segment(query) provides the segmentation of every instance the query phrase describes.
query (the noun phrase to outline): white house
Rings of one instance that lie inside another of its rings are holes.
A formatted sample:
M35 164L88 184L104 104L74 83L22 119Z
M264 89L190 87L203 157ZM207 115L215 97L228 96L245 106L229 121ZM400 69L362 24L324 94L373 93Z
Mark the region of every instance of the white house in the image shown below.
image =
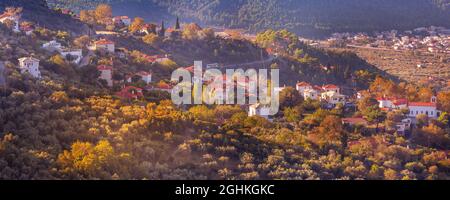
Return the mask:
M40 60L30 57L25 57L18 59L19 61L19 66L22 74L27 73L36 78L40 78L41 76L41 74L39 68L39 64Z
M321 99L325 101L330 104L335 105L339 104L340 103L345 104L346 102L346 96L331 90L327 92L323 92L321 95Z
M127 78L127 82L131 83L133 78L133 77L138 76L140 77L142 81L143 81L147 84L151 83L152 81L152 73L143 71L139 72L131 76L128 76Z
M139 72L136 74L141 77L143 81L147 83L148 84L152 82L152 73L143 71Z
M80 63L83 56L82 55L82 50L80 49L72 49L74 50L66 49L62 49L60 52L61 56L62 56L67 59L69 57L71 57L72 60L70 61L73 63L78 64Z
M441 111L437 110L437 104L434 102L412 102L408 104L409 111L409 115L407 115L411 118L415 118L419 115L426 115L430 118L435 119L439 117L441 113L439 112Z
M20 32L19 22L21 17L19 14L6 12L1 15L0 16L0 22L3 23L4 23L9 20L10 22L11 20L14 24L13 28L11 29L16 32Z
M22 32L23 32L28 36L32 34L35 29L32 25L20 25L20 27L19 27Z
M113 86L112 73L113 75L113 68L110 66L101 65L96 68L101 72L99 79L105 80L106 81L108 86L111 87Z
M50 51L61 51L62 47L61 43L58 42L54 40L48 42L43 44L42 47L43 48Z
M95 41L94 44L94 50L104 50L108 52L113 53L115 52L115 43L112 41L107 40L105 39L100 39L102 40Z
M310 84L306 82L300 82L296 84L296 90L299 91L300 94L303 94L305 90L309 89L313 89L313 86Z
M329 84L322 87L322 89L326 92L334 92L338 94L340 94L341 91L339 87L335 85L331 84Z
M270 114L270 107L262 105L258 103L257 104L251 105L249 108L248 116L250 117L255 116L259 116L265 118L270 121L271 121Z
M397 123L396 124L396 128L397 132L401 134L405 134L406 132L411 130L412 120L408 118L407 119L403 119L401 122Z
M377 100L379 103L379 108L396 109L405 109L408 107L408 103L407 99L389 98L378 98Z
M320 91L319 91L315 89L306 89L305 91L304 89L303 96L305 100L307 99L316 100L320 100L321 96L321 95Z
M117 16L113 18L113 22L116 24L118 23L122 23L126 26L130 26L131 24L131 19L127 16Z

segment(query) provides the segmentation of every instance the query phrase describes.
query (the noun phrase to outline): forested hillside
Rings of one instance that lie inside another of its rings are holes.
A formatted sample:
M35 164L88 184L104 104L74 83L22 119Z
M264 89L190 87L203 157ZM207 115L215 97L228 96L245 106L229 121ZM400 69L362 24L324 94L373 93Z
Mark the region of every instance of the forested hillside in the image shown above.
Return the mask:
M254 0L250 1L246 0L148 0L132 1L110 0L85 1L81 0L72 1L62 0L47 0L54 6L61 6L76 9L84 8L95 5L96 2L106 2L114 4L119 3L122 7L132 3L140 2L144 6L128 9L129 15L142 9L150 13L149 8L162 6L166 8L170 14L178 16L207 24L237 28L244 28L255 31L271 28L279 29L286 28L303 35L310 36L319 36L334 32L343 32L374 31L392 29L409 29L421 26L439 25L450 26L449 0L373 0L369 1L353 0L334 1L330 0Z
M48 8L45 0L0 0L0 12L3 12L4 8L10 6L19 7L23 7L23 19L40 25L54 30L63 29L76 34L87 33L88 31L88 27L79 21L74 19L67 15L63 15L60 13Z
M397 131L397 126L408 112L404 110L382 111L376 97L399 96L414 102L428 102L433 96L433 88L406 83L396 83L382 76L354 54L347 52L326 51L310 47L299 41L297 35L285 30L267 30L258 34L254 42L236 36L228 38L216 37L210 28L190 24L181 28L178 33L166 36L152 31L146 34L138 33L136 27L143 26L143 20L134 20L129 27L109 27L111 31L130 30L100 38L112 40L114 52L101 48L89 48L91 43L98 43L100 36L69 34L76 22L102 30L109 26L113 15L110 6L102 5L81 17L82 23L73 18L63 21L67 16L48 10L42 1L28 0L0 1L9 6L24 6L23 17L37 21L35 30L30 33L14 32L7 23L0 25L0 56L6 81L0 89L0 180L61 179L75 180L124 179L140 180L193 179L248 180L260 179L329 180L367 179L408 180L448 180L450 173L449 151L450 147L450 92L443 91L436 94L442 113L437 119L428 119L427 115L418 115L416 127L406 133ZM274 58L263 67L280 68L282 82L291 81L280 94L280 112L270 120L262 116L249 116L246 109L236 105L194 105L176 106L169 100L170 74L175 69L191 65L193 60L198 59L225 64L251 61L262 58ZM362 86L369 91L362 91L362 98L345 104L339 103L331 109L325 101L304 98L293 86L298 81L307 81L319 85L334 83L340 85L350 82L355 90ZM85 65L73 63L72 57L43 49L41 45L53 40L68 48L81 48L87 61ZM23 71L18 59L29 56L38 59L41 78ZM149 61L147 54L157 54L170 53L170 57L161 62ZM152 81L148 83L132 75L141 72L153 72ZM112 87L108 86L100 71L110 68ZM343 123L350 117L364 120L362 124ZM53 29L44 28L41 23L53 23ZM132 88L126 92L122 88ZM269 49L277 53L272 55Z

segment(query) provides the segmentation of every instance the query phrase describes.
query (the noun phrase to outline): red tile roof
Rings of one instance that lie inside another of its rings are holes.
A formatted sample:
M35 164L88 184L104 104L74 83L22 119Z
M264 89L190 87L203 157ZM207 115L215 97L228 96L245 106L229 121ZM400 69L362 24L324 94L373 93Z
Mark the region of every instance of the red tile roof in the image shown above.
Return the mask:
M394 105L398 106L400 105L404 105L408 104L408 100L407 99L399 98L392 97L390 98L381 97L376 99L378 101L391 101Z
M313 89L318 91L322 91L324 89L318 86L313 86Z
M297 86L300 87L309 87L312 85L310 83L304 82L301 82L297 83Z
M343 118L342 121L343 123L352 124L368 124L367 120L363 118Z
M401 105L405 105L408 104L408 100L406 99L395 99L393 102L393 104L397 106Z
M335 85L331 84L329 84L322 87L325 89L339 89L339 87Z
M15 16L13 14L6 12L0 15L0 19L2 19L8 17Z
M126 86L128 87L124 87L121 91L116 93L116 95L122 98L131 99L135 99L141 97L143 97L142 89L137 87L131 86Z
M176 30L172 28L168 28L166 32L171 33L175 31Z
M156 62L156 59L166 58L168 56L162 55L150 55L142 54L142 56L145 60L146 58L148 62Z
M112 70L113 68L114 67L103 65L101 65L96 68L101 71L106 70Z
M411 102L407 105L409 106L418 107L437 107L437 104L436 103L426 102Z
M169 90L167 89L172 89L172 86L168 85L170 84L164 83L158 83L158 85L154 88L160 89L164 89Z
M109 40L103 39L99 40L94 43L97 45L103 45L114 44L114 42Z
M144 71L139 71L141 72L136 73L136 75L143 76L147 76L152 75L152 73Z
M185 70L190 71L188 72L194 73L194 66L188 66L190 67L185 67Z

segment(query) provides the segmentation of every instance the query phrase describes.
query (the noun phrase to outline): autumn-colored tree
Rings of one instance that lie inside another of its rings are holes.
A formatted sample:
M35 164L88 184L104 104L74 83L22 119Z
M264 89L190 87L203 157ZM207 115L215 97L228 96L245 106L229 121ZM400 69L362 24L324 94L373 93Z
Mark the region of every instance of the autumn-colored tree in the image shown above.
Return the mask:
M66 150L58 156L58 160L57 161L63 173L71 174L76 173L80 173L87 177L100 177L104 179L112 179L114 174L123 174L122 168L121 164L125 164L126 160L130 157L129 154L120 153L116 153L114 149L109 142L105 140L101 140L95 145L88 142L76 142L72 144L70 151Z
M439 106L441 111L444 111L450 113L450 92L447 92L443 91L439 93L438 93L437 97Z
M331 145L336 145L340 146L343 145L347 145L342 143L345 135L342 124L341 119L336 116L330 115L325 117L325 118L322 122L318 128L317 126L314 130L313 129L309 135L310 139L315 142L315 143L321 147L323 147L328 144Z
M158 35L151 33L144 36L142 39L144 42L153 46L159 46L161 42L162 42L160 37Z
M183 38L188 40L192 40L199 39L202 29L200 26L194 23L189 24L185 25L182 34Z
M198 105L200 106L195 106L189 109L189 112L193 114L196 119L205 121L209 121L214 122L215 120L215 115L214 111L203 105Z
M66 67L67 65L66 61L65 60L60 54L55 54L57 55L52 56L50 59L51 62L57 65L62 67Z
M379 104L377 100L370 96L364 96L362 99L358 100L357 104L358 108L359 111L363 113L366 112L367 109L371 107L378 106L378 104Z
M58 92L54 92L50 97L51 100L55 102L62 103L68 102L70 99L67 94L66 92L62 91L56 91Z
M395 111L391 112L388 112L386 117L385 124L386 127L392 130L393 129L395 128L397 123L401 121L404 117L403 113Z
M94 11L86 10L81 10L80 13L80 19L81 21L91 25L96 23L95 16L95 15Z
M135 17L133 21L129 27L130 32L134 33L142 29L145 24L145 23L144 19L140 17Z
M434 96L433 90L431 88L425 87L423 87L419 89L418 94L418 101L423 102L430 102L432 96Z
M64 31L58 31L56 35L57 38L62 41L66 41L70 38L70 34L68 32Z
M413 141L419 144L431 147L442 149L446 149L449 147L450 143L450 135L443 129L433 124L429 124L429 125L422 128L418 130L415 130L413 134Z
M377 76L373 82L371 84L369 90L370 88L371 93L376 95L380 97L387 96L396 96L398 93L399 95L398 89L396 85L393 81L389 80L386 79L380 76Z
M112 18L112 9L110 5L106 4L100 4L96 7L95 12L95 18L98 23L103 24L108 24L111 22Z
M450 122L449 124L450 118L450 114L446 113L448 112L444 112L438 117L437 121L444 127L449 127L450 129Z
M398 172L392 169L386 169L384 172L384 179L387 180L397 180L399 179L399 175Z
M166 60L162 62L159 63L160 66L164 69L168 70L172 70L177 69L175 68L179 65L177 63L172 60L168 59L169 60Z
M283 110L283 114L286 121L291 122L298 122L301 118L301 107L299 106L297 106L293 108L288 107Z
M86 47L90 42L90 40L89 36L85 35L83 35L79 37L74 40L73 42L75 46L82 48Z
M417 125L418 127L422 127L427 125L429 121L429 119L428 115L424 114L420 114L416 116Z

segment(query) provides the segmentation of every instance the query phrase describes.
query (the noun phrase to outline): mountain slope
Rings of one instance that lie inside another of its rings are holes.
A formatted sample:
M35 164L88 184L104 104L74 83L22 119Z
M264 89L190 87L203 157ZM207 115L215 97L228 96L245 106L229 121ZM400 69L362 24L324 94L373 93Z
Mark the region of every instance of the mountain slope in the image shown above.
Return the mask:
M170 11L176 14L199 19L204 22L221 25L240 28L244 27L253 30L259 30L269 28L288 28L298 33L305 35L311 35L317 33L341 32L348 31L354 32L359 31L374 31L382 29L407 29L421 26L438 25L450 26L450 10L447 9L443 10L437 6L438 2L441 8L445 8L445 1L415 0L373 0L369 1L353 0L342 0L338 1L334 0L278 0L232 0L233 4L228 0L211 1L207 0L171 0L167 1L159 1L159 3L168 6Z
M23 7L23 19L33 22L40 25L40 26L55 30L66 30L73 33L78 34L85 33L88 31L88 27L79 21L74 19L68 15L64 15L53 10L48 7L45 0L0 0L0 12L3 11L5 7Z
M169 13L180 16L186 19L207 24L236 28L244 28L253 31L258 31L269 28L281 29L287 28L303 35L312 36L327 34L334 32L343 32L374 31L392 29L408 29L431 25L450 26L450 17L449 0L347 0L240 0L132 0L128 1L118 0L100 0L90 1L86 5L84 0L69 1L65 0L48 0L51 5L80 9L100 3L120 4L120 7L127 7L127 4L142 4L140 8L135 6L127 11L129 16L138 11L151 13L153 8L166 8Z

